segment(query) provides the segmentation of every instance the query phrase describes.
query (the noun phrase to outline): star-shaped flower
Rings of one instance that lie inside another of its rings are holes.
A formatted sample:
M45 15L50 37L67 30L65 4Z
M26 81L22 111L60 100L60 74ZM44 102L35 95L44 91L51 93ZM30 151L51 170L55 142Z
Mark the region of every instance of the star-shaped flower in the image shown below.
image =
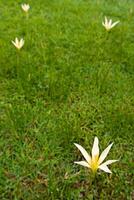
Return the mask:
M28 12L30 8L30 5L28 4L22 4L21 6L24 12Z
M108 173L112 173L109 169L107 165L111 164L119 160L109 160L103 163L102 163L107 156L113 144L112 142L103 152L102 152L100 156L99 155L99 141L97 137L96 138L95 136L93 145L92 150L92 156L90 156L87 152L81 145L74 143L75 145L80 151L84 157L86 161L73 162L75 163L91 169L93 173L96 173L98 169L102 170Z
M20 42L18 38L15 38L15 41L12 41L12 43L16 48L20 50L23 46L24 45L24 41L22 37L20 40Z
M105 28L107 31L111 30L113 27L117 25L120 21L115 21L117 22L112 23L112 19L108 20L106 16L105 19L105 20L106 21L102 22L102 24Z

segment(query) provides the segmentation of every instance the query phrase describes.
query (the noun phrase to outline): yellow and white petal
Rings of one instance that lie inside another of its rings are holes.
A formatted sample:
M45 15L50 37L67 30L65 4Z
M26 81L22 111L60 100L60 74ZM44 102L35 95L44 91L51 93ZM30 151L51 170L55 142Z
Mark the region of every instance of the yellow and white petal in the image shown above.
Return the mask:
M82 166L90 168L89 164L85 161L77 161L79 162L76 161L73 163L77 164L82 165Z
M80 151L88 163L92 162L91 161L91 157L90 156L84 148L80 145L76 143L74 143L74 144Z
M98 167L98 168L106 172L107 173L112 173L108 167L106 166L108 165L103 164Z
M24 44L24 40L22 38L20 41L20 46L22 47Z
M106 27L108 24L108 20L106 16L105 17L105 23Z
M105 23L103 22L102 23L102 24L105 28Z
M16 43L13 41L11 41L14 46L16 46Z
M17 46L19 42L18 38L15 38L15 42Z
M96 138L95 136L93 145L92 150L92 160L95 156L99 156L99 141L97 137Z
M107 165L117 162L119 160L109 160L105 162L104 161L103 165Z
M114 22L111 26L111 28L112 28L117 25L120 21L118 21Z
M98 161L100 165L102 163L108 154L113 144L112 142L101 154L99 158L99 161Z
M110 19L109 21L109 25L111 28L112 23L112 19Z
M21 40L20 39L19 47L21 48L23 45L23 41Z

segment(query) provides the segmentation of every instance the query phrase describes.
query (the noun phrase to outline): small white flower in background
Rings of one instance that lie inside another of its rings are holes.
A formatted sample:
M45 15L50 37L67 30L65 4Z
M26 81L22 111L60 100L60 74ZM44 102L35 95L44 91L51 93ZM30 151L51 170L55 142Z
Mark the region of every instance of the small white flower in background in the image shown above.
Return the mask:
M22 38L21 37L20 42L18 38L15 38L15 41L12 41L12 43L16 48L20 50L23 46L24 44L24 39Z
M117 22L112 23L112 19L108 20L106 16L105 18L105 20L106 21L102 22L102 24L105 28L107 31L108 31L118 24L120 21L115 21Z
M84 157L86 161L84 161L74 162L74 163L87 167L91 169L93 173L96 173L98 169L102 170L108 173L112 173L109 169L107 165L108 165L117 161L119 160L109 160L103 163L102 163L108 154L113 144L112 142L103 152L102 152L100 156L99 155L99 141L97 137L96 138L95 136L93 145L92 150L92 156L90 156L87 152L81 145L74 143L74 144L80 151Z
M30 10L30 5L28 4L22 4L21 6L23 10L23 11L28 12L29 8Z

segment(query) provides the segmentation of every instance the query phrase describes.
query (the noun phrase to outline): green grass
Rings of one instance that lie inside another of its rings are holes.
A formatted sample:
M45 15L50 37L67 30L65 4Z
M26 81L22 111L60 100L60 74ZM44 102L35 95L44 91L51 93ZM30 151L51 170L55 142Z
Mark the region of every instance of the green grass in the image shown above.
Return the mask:
M115 199L122 200L134 200L134 194L133 186L134 182L134 91L133 87L134 83L134 4L133 0L58 0L48 0L28 1L31 7L28 20L20 7L22 0L13 1L0 0L0 6L0 109L0 200L71 200L92 199L111 200ZM109 166L113 173L110 175L103 173L99 174L96 194L95 186L90 184L91 173L86 169L73 163L83 158L74 145L74 142L80 144L90 152L92 147L94 136L98 136L100 142L101 150L105 148L111 142L115 142L108 157L109 159L119 159L119 162ZM102 25L103 16L111 17L113 21L120 20L120 23L108 33L107 33ZM25 44L19 54L11 42L15 37L24 38Z

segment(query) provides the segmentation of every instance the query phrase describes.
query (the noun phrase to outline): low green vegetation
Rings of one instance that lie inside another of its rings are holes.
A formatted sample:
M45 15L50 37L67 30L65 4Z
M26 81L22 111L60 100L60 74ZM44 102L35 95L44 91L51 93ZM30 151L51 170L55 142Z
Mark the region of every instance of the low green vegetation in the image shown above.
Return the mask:
M84 200L88 199L105 200L134 200L134 137L134 0L36 0L29 0L30 9L27 15L21 8L21 4L26 3L19 0L0 0L0 120L0 200ZM90 153L95 135L99 138L101 151L112 142L115 142L108 156L108 159L119 159L119 161L109 167L112 172L110 175L103 172L99 171L95 184L90 181L92 174L88 169L75 164L74 161L81 161L83 157L73 143L81 144ZM121 22L108 33L102 25L105 15L114 22L119 20ZM17 37L25 39L25 43L20 52L15 48L11 41Z

